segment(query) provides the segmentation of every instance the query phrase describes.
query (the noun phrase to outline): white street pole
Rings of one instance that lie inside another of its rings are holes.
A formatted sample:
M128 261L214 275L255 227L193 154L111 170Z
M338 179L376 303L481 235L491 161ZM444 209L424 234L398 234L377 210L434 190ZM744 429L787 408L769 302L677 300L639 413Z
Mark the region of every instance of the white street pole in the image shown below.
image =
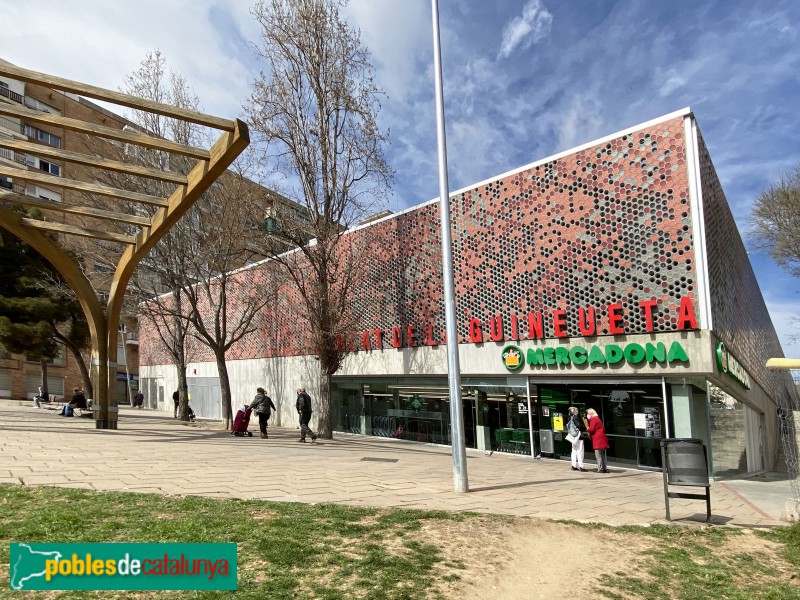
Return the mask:
M438 0L432 0L435 89L437 121L437 139L442 243L442 258L448 366L454 485L455 492L465 493L469 491L468 484L460 378L460 371L455 313L455 296L453 278L453 267L448 178L447 167L445 126L438 11Z

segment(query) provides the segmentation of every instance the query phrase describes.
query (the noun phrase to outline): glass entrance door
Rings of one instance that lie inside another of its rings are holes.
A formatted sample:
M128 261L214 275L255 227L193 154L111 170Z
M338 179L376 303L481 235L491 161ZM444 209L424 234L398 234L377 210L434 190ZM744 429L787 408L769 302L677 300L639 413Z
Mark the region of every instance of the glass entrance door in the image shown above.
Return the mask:
M569 408L575 406L583 419L587 409L592 408L596 410L603 424L609 441L608 458L610 462L626 464L643 468L661 468L660 441L664 434L664 405L660 383L648 382L629 384L586 384L577 382L560 384L538 384L539 414L539 433L542 455L557 458L570 457L571 444L565 440ZM589 462L593 457L591 441L587 439L583 444Z

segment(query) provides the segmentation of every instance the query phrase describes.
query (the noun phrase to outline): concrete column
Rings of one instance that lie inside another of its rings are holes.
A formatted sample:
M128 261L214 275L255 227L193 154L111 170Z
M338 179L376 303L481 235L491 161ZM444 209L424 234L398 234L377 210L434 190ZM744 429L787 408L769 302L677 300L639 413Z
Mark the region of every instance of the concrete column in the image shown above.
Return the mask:
M672 400L672 412L673 416L672 431L673 438L692 438L692 400L691 387L685 384L681 385L671 384Z

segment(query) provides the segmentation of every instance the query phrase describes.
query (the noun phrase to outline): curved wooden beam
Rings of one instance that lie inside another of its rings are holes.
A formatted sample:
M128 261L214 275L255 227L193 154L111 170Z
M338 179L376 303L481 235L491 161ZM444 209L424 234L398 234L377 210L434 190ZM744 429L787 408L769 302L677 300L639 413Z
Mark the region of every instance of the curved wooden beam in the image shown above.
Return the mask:
M111 285L107 308L107 331L109 338L109 347L115 347L117 331L125 291L128 283L137 265L152 248L189 209L201 195L230 165L249 143L249 133L246 123L236 119L234 131L223 133L209 151L210 158L209 162L199 161L188 175L188 186L177 188L167 200L167 206L158 210L152 219L150 228L144 229L138 234L135 245L127 248L118 263Z
M39 252L63 277L75 294L87 319L92 347L92 372L94 379L96 394L95 402L102 406L108 404L107 387L100 383L108 379L108 351L105 313L90 282L69 255L54 242L38 230L24 224L25 217L0 205L0 226L28 244Z

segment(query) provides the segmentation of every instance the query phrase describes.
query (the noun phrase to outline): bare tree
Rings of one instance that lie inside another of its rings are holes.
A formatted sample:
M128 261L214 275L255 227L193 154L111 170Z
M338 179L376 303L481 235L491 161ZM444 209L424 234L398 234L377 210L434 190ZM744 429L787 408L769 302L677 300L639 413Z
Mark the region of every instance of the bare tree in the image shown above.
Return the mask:
M176 369L179 396L178 419L189 421L186 338L189 332L189 311L182 296L182 288L174 275L182 266L176 257L189 250L181 244L186 237L181 232L186 220L180 222L157 244L140 264L130 284L140 317L150 321L160 338ZM158 49L148 53L137 70L126 77L121 91L129 94L182 108L198 110L199 101L183 77L167 69L166 59ZM188 145L197 145L203 137L203 130L193 123L169 118L150 112L130 111L128 118L143 130L153 135ZM129 162L164 170L168 169L186 174L190 168L189 162L182 158L139 146L121 148L122 158ZM132 177L108 172L105 177L112 185L163 197L171 193L174 187L162 181ZM132 204L127 207L130 211L151 216L154 207Z
M363 219L381 203L393 175L384 159L382 148L389 135L379 130L376 120L383 92L375 85L368 51L361 45L359 32L349 27L339 11L348 3L344 0L264 0L255 5L250 11L261 27L261 42L253 48L267 66L254 83L254 90L246 108L254 132L263 144L263 156L294 183L285 195L305 207L308 224L295 226L290 222L280 222L274 234L273 256L283 267L299 293L310 336L310 352L319 358L322 377L317 405L319 432L324 438L332 435L330 382L348 348L340 342L353 323L348 298L366 249L342 242L345 229ZM288 245L297 249L296 253L280 254ZM309 244L309 232L315 240Z
M253 235L254 216L263 213L264 190L238 172L230 171L221 178L222 183L207 192L184 218L186 224L174 233L183 237L180 246L184 250L171 258L175 267L168 275L170 289L177 289L189 308L187 312L192 334L213 352L218 369L222 399L222 418L226 428L231 428L233 415L231 391L225 356L228 350L242 338L256 331L259 324L256 318L266 306L274 300L274 290L278 287L265 266L244 271L238 269L260 256L252 250L248 241Z
M759 194L753 207L752 218L753 228L750 235L757 247L767 250L772 258L782 267L786 269L796 277L800 277L800 165L791 172L782 176L780 181Z
M254 318L269 300L269 294L255 293L252 279L232 272L251 261L255 257L247 242L255 221L262 221L267 192L246 177L247 160L243 159L220 178L154 248L140 265L131 285L143 307L143 316L153 323L176 367L179 384L179 418L188 420L187 336L193 336L209 347L215 358L220 379L222 418L226 428L231 426L232 408L230 384L225 357L227 350L241 338L254 330ZM123 92L197 111L198 101L183 78L167 70L164 56L157 51L148 54L140 68L126 79ZM128 118L145 132L188 145L200 145L205 131L195 125L154 114L132 111ZM191 165L182 157L135 146L119 146L118 150L124 160L150 167L187 173ZM175 188L161 181L107 173L103 176L111 185L162 197L170 194ZM155 208L132 202L127 211L150 215Z
M800 277L800 165L791 172L783 175L780 180L758 195L753 208L751 219L752 226L749 236L757 247L768 251L770 256L782 267L796 277ZM800 318L794 316L792 320L795 325L800 322ZM795 340L800 339L800 335L794 335L789 338Z

